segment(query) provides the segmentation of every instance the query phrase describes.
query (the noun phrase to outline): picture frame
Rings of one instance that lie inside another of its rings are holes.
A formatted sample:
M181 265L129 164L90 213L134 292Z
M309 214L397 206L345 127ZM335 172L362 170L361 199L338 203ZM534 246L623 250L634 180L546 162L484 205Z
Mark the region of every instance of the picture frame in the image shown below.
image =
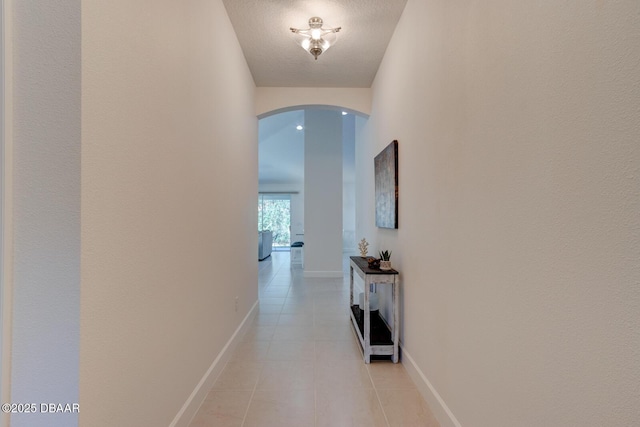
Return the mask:
M398 180L398 140L393 140L390 144L377 155L374 159L375 191L375 210L376 226L380 228L398 229L398 195L399 191Z

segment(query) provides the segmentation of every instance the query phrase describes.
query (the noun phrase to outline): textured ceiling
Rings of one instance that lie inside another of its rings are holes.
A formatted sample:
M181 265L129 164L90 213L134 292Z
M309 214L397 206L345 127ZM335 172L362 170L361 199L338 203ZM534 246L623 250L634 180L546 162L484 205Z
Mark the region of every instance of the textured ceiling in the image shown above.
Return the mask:
M223 0L257 87L370 87L396 25L405 6L406 0ZM290 27L307 28L309 17L318 16L324 20L324 27L342 27L336 44L319 56L317 60L295 43Z

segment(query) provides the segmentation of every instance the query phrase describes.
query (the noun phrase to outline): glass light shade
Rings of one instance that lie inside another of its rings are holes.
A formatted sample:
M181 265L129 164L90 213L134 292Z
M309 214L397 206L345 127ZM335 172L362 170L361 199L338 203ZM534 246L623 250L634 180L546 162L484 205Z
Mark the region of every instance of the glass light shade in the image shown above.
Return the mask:
M322 26L323 22L321 18L317 17L313 17L309 21L310 28L306 29L298 29L291 27L290 29L294 34L297 43L310 53L317 61L317 57L331 46L333 45L337 38L336 34L342 27L324 29Z

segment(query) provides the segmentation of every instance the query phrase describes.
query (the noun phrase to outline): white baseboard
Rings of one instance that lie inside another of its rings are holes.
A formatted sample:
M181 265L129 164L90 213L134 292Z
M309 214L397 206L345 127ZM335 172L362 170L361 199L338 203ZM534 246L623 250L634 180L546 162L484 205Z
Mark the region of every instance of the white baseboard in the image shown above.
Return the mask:
M243 337L256 314L259 306L259 301L256 302L211 365L205 374L173 420L169 427L188 427L199 408L212 387L214 382L233 353L237 345Z
M402 354L402 363L408 373L418 388L421 394L428 404L441 427L462 427L442 398L418 366L410 355L401 344Z
M308 278L342 278L345 272L341 271L304 271L303 277Z

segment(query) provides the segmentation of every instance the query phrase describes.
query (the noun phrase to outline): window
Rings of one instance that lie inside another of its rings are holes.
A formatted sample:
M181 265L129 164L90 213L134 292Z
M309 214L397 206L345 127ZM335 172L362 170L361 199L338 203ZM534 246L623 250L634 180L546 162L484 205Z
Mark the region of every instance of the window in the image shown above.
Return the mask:
M273 232L273 250L289 248L291 243L290 236L290 223L291 217L290 213L291 201L291 194L260 194L258 201L258 231L263 231L268 230Z

